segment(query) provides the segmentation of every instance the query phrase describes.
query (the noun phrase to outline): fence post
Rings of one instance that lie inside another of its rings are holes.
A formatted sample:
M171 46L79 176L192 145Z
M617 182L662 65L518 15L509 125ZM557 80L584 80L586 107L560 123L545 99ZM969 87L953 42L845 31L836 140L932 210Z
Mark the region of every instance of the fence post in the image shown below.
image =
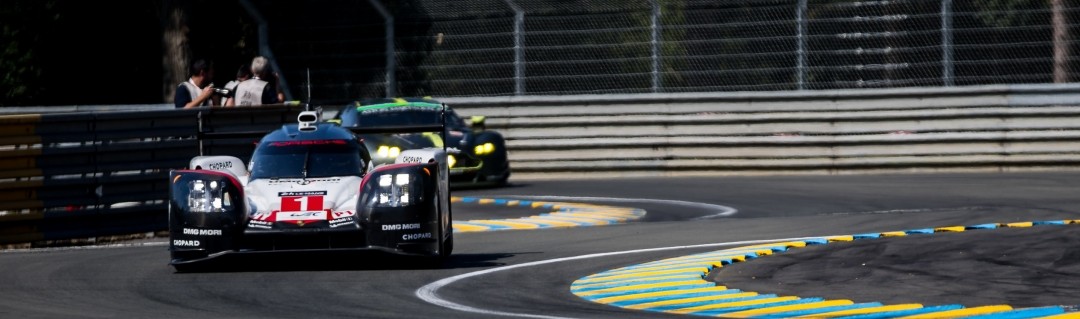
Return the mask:
M805 35L807 27L806 15L808 8L808 0L799 0L797 6L796 12L797 36L796 35L797 45L796 51L797 55L796 68L796 82L798 90L805 90L806 64L806 37Z
M661 24L660 26L661 8L659 2L656 0L649 0L652 7L651 24L652 75L652 92L657 93L661 91L662 86L661 71L660 72L661 64Z
M515 95L525 95L525 90L524 37L524 10L511 0L503 0L514 12L514 63Z
M385 53L386 57L385 68L385 93L386 97L393 97L397 95L396 86L396 53L394 37L395 33L394 28L394 18L386 8L377 0L367 0L379 13L383 17L385 26Z
M954 71L952 46L953 48L952 37L952 0L942 0L941 5L941 24L942 58L942 80L944 86L954 86L953 71Z

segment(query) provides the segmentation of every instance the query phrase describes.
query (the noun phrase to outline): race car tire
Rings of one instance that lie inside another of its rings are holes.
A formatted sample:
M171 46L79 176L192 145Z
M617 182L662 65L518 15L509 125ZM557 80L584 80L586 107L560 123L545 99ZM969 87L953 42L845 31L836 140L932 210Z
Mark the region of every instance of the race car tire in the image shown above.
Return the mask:
M497 185L503 185L507 184L510 174L509 170L508 170L503 173L504 174L498 175L488 176L487 179Z
M481 145L485 143L492 143L495 147L495 152L482 157L484 164L477 177L478 181L491 182L500 185L506 184L510 174L508 158L508 154L506 150L505 140L498 132L487 131L479 134L474 141L474 145Z
M444 259L449 258L454 248L454 239L452 231L447 238L441 243L439 258Z
M423 263L426 267L436 269L441 268L445 265L452 253L454 246L453 232L447 238L439 242L438 246L439 253L436 255L425 257Z

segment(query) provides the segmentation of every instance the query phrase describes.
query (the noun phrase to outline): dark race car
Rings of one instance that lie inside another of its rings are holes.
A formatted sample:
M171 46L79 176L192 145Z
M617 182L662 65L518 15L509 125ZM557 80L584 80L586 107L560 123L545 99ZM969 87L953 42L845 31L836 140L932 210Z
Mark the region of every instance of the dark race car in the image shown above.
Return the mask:
M374 125L429 125L440 120L441 110L445 110L447 132L445 143L436 135L429 133L385 134L366 134L362 136L376 164L392 162L402 150L424 147L445 147L448 154L448 163L450 167L450 182L456 186L467 185L504 185L510 176L510 167L504 138L498 132L483 130L483 117L473 117L472 128L448 106L430 98L397 98L395 99L371 99L359 101L345 107L338 113L337 118L343 127L364 127Z
M258 144L248 165L232 156L202 156L192 159L189 169L170 172L169 222L171 263L178 271L203 260L234 253L300 250L375 250L404 255L427 256L436 261L449 255L453 248L448 181L448 157L443 147L404 148L391 162L374 164L367 149L354 131L367 133L391 130L410 132L426 131L443 132L445 127L439 122L426 126L367 127L350 130L331 123L318 123L315 112L305 112L300 115L298 124L288 124L264 136Z

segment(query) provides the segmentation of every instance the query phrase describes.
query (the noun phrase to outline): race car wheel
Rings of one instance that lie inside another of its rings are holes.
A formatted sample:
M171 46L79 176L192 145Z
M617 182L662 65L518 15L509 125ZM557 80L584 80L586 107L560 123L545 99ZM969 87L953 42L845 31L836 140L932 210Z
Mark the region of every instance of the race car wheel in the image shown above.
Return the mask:
M450 235L439 243L439 254L432 256L424 257L425 260L424 263L426 267L433 268L442 268L451 255L454 246L453 233L450 233Z
M488 176L488 180L494 182L494 184L499 185L503 185L507 184L508 179L510 175L510 173L508 169L500 175L496 175Z
M505 185L510 175L510 172L507 153L504 139L498 132L481 132L476 138L474 144L479 145L489 143L494 146L494 152L480 157L485 162L477 177L477 181L484 182L490 182L499 185Z
M454 246L454 242L453 233L451 232L447 238L441 243L439 258L444 259L448 258L451 254L453 250Z

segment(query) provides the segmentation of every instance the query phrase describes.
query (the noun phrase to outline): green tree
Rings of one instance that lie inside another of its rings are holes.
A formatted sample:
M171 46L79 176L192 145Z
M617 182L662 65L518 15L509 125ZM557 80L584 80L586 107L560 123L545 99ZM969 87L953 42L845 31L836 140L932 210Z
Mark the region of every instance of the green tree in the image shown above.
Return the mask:
M18 0L5 0L4 6L0 6L0 54L0 93L3 97L0 101L0 106L19 105L26 105L35 103L43 89L41 82L42 69L35 58L36 49L40 43L42 33L54 22L62 18L56 9L56 1Z
M188 40L188 34L190 30L188 26L188 13L190 9L190 1L176 0L161 0L158 4L159 19L163 30L162 41L163 54L162 59L163 74L162 83L163 101L171 101L176 89L175 85L187 79L187 67L190 63L191 57L191 50Z

